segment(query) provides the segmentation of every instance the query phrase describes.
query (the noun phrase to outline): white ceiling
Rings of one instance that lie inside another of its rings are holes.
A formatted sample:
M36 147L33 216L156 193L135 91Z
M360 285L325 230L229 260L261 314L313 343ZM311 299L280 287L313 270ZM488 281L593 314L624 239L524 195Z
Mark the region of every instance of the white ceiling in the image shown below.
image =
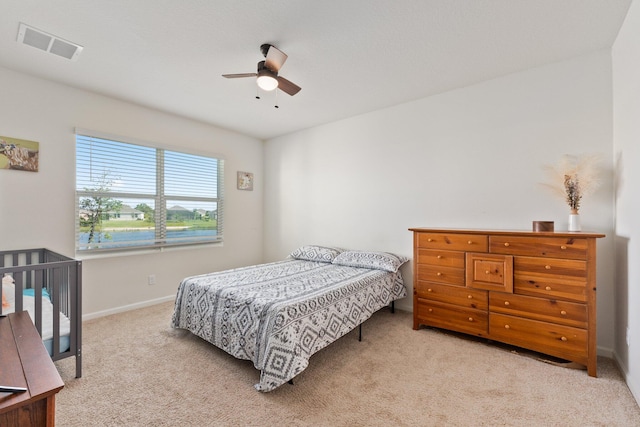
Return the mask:
M267 0L0 0L0 66L224 127L264 139L436 94L521 70L611 47L632 0ZM303 88L294 97L278 92L279 109L275 109L275 93L266 93L257 101L255 79L223 79L220 74L253 72L262 56L258 46L268 41L290 56L279 74ZM85 47L76 63L16 42L20 21Z

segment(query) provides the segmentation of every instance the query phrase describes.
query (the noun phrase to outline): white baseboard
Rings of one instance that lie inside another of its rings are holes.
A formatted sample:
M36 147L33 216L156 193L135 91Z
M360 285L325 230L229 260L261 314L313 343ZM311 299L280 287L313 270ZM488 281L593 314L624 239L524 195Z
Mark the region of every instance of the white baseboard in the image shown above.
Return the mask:
M628 372L627 367L622 364L615 353L613 359L624 378L627 385L639 407L640 405L640 386L634 383Z
M107 310L82 315L82 320L85 321L106 316L150 306L166 302L175 300L175 295L171 295L164 297L123 306Z
M601 347L599 345L597 348L597 354L598 356L602 356L607 358L612 359L614 358L614 353L613 349Z

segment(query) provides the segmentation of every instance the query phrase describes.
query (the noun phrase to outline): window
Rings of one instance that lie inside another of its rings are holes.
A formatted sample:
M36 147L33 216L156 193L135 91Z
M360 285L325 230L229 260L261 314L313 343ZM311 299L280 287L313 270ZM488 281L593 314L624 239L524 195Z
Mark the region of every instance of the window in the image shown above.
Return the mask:
M223 170L224 160L120 141L76 129L76 251L83 252L148 248L218 242L222 242Z

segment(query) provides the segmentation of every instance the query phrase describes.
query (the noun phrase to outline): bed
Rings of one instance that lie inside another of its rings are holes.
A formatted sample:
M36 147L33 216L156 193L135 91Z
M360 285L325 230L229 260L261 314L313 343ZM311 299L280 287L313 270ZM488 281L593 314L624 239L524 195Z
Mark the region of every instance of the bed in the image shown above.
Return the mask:
M4 315L16 311L27 310L49 354L54 361L70 357L76 357L76 377L81 378L81 262L44 248L38 249L0 251L0 275L2 283L0 314Z
M298 248L286 260L184 278L178 288L171 324L173 328L185 329L211 343L237 358L251 361L260 372L260 382L254 386L259 391L268 392L291 380L306 368L312 355L360 325L378 310L406 296L406 289L399 268L408 258L384 252L351 251L314 245Z

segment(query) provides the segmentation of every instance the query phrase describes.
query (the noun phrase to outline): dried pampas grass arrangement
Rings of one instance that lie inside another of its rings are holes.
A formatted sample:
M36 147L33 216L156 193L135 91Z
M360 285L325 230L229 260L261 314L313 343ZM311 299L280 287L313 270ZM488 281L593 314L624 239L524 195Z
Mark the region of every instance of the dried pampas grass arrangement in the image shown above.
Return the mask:
M577 214L583 197L595 191L601 184L599 177L601 170L599 164L601 159L601 155L584 155L580 156L568 155L564 155L558 164L551 166L545 166L552 183L547 183L543 185L562 197L570 207L572 213Z

